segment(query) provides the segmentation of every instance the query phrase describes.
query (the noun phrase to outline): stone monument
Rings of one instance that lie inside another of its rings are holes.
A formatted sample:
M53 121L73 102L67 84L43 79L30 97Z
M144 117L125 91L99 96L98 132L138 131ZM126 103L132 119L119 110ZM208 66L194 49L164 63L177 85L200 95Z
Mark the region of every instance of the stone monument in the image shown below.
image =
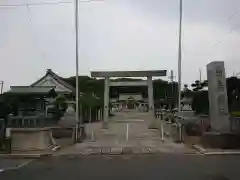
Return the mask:
M220 61L215 61L208 64L207 67L208 88L209 100L210 123L211 125L212 131L219 132L229 132L230 130L230 125L228 107L228 102L226 84L224 62Z
M228 148L240 148L239 143L240 139L238 134L231 132L230 127L230 119L228 107L228 103L226 83L225 73L224 62L220 61L215 61L208 64L207 67L208 86L209 104L210 119L211 131L203 134L203 145L207 147L227 149Z

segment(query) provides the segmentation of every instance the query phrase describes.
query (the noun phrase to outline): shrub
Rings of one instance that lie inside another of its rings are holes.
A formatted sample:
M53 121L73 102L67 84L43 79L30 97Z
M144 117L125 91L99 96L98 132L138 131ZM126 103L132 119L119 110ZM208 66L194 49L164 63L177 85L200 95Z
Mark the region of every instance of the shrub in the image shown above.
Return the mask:
M238 117L240 117L240 111L237 111L229 113L233 116Z

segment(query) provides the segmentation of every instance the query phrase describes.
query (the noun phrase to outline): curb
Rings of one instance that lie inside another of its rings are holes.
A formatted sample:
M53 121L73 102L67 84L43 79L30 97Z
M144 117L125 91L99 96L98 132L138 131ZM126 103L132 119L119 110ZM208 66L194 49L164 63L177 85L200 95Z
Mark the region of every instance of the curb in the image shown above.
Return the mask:
M192 145L193 148L199 152L204 155L240 155L240 151L229 151L221 152L217 151L213 152L209 152L205 149L202 147L198 145Z
M206 151L205 149L198 145L193 144L192 147L194 149L201 153L201 154L205 155Z
M88 148L83 151L80 150L79 152L71 153L59 154L53 155L54 157L63 156L83 156L90 156L97 155L102 156L109 155L113 156L118 155L122 155L143 154L152 154L157 152L153 151L155 152L149 152L149 150L145 150L145 151L142 149L150 149L148 148L132 148L114 147L101 147L97 148Z
M167 153L171 154L175 152L164 152L160 150L149 147L109 147L98 147L96 148L88 148L81 150L80 150L77 152L61 153L57 154L53 154L53 157L66 156L104 156L108 155L112 156L123 155L143 155L158 154ZM188 153L183 153L181 154L188 155L198 155L194 152L195 153L191 152L192 153L187 152Z
M4 154L0 154L0 158L16 158L31 159L36 159L52 156L54 152L55 152L61 149L61 146L57 145L58 146L54 146L51 150L52 152L35 153L20 153ZM0 170L1 172L1 168Z

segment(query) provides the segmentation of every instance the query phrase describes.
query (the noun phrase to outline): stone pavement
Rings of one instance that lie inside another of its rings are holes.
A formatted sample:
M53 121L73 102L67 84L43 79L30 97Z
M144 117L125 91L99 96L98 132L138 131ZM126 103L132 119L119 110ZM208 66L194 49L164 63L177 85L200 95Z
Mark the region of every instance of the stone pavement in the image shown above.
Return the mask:
M154 148L150 147L136 147L132 146L128 147L95 147L89 146L83 147L79 147L79 144L75 145L67 148L65 148L53 154L53 156L59 156L78 155L84 156L95 155L118 155L137 154L148 154L163 153L192 154L201 154L192 149L184 147L182 144L177 147L172 147L168 145L163 144L161 147Z
M87 138L84 142L76 144L67 148L64 148L53 155L58 156L68 154L78 154L82 155L99 154L130 154L132 153L136 154L164 152L169 153L181 153L192 154L197 152L191 148L185 146L184 144L174 143L171 138L164 138L163 142L161 138L161 134L159 130L153 129L148 128L150 121L147 113L132 111L128 112L119 112L114 116L110 118L109 125L109 129L102 129L102 125L101 122L89 124L86 125Z

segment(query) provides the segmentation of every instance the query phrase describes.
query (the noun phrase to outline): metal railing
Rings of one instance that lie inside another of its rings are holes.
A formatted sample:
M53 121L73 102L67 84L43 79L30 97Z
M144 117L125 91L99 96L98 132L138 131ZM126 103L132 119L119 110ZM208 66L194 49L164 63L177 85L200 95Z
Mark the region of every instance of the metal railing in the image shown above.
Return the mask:
M57 124L57 121L55 120L50 116L39 115L37 116L13 116L9 115L7 121L7 127L10 128L41 128L46 127L53 126Z

